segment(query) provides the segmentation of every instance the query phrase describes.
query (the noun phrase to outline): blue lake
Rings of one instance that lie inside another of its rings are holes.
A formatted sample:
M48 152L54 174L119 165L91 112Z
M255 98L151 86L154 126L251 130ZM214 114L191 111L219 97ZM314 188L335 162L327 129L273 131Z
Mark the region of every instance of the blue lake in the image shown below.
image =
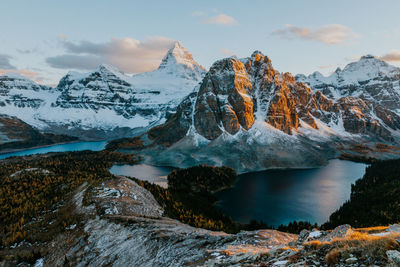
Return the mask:
M95 142L79 142L64 144L54 145L43 147L23 150L7 153L0 154L0 159L2 159L14 156L23 156L35 154L43 154L51 152L58 152L79 151L86 150L99 151L104 149L108 141L97 141Z

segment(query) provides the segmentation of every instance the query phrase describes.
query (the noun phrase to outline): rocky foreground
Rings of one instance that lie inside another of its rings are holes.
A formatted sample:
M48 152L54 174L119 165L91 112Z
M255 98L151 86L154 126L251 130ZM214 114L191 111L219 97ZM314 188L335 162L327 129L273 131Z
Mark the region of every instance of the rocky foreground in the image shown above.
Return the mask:
M119 177L107 181L95 188L91 188L84 184L77 191L73 200L76 207L75 212L82 216L81 224L67 226L67 230L47 245L49 254L37 261L37 265L52 266L72 265L77 266L186 266L348 266L398 266L400 262L400 225L392 225L388 227L353 229L348 225L342 225L330 231L315 230L311 231L304 230L298 235L271 230L243 231L237 234L229 234L195 228L163 216L163 210L148 191L126 177Z

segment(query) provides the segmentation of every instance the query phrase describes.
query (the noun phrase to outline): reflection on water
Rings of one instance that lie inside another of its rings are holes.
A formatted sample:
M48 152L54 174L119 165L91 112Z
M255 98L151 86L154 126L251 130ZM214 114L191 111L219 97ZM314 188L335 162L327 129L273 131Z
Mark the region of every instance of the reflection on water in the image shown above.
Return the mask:
M167 182L167 177L170 172L175 169L172 167L161 167L144 164L128 165L121 165L115 164L110 170L111 173L115 175L120 175L134 177L138 179L147 181L155 183L160 185L166 188Z
M253 219L260 220L271 225L277 226L281 224L286 224L294 220L300 220L320 223L324 223L328 219L329 215L343 204L350 196L351 184L364 175L366 164L337 160L331 160L327 166L315 169L293 170L270 170L258 172L242 174L233 188L218 193L217 195L220 200L218 205L224 213L231 216L234 220L245 223Z
M107 142L108 141L98 141L96 142L80 142L65 144L53 145L45 147L24 150L13 152L8 153L0 154L0 159L2 159L14 156L23 156L35 154L43 154L51 152L58 152L79 151L86 150L99 151L104 149Z

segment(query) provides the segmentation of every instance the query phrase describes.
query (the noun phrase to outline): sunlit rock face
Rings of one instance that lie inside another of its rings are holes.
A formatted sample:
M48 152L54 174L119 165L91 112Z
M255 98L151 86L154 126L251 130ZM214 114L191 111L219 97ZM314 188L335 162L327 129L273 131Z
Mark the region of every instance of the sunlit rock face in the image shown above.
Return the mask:
M254 105L252 96L253 92L253 88L246 71L245 65L237 59L233 58L229 58L217 62L213 65L209 72L204 79L200 87L196 101L194 117L194 125L199 134L211 140L217 138L225 130L234 135L241 127L248 129L251 127L254 121L253 107Z

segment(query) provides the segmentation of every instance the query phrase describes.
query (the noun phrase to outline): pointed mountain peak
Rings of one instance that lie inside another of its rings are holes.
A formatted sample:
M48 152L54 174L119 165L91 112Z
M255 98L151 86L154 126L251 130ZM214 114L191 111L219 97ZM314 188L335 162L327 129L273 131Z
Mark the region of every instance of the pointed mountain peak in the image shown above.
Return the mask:
M179 42L177 40L172 46L162 60L162 61L158 68L160 70L167 69L177 65L181 65L186 67L192 70L200 69L204 70L204 68L197 63L193 58L192 54Z
M104 73L105 72L110 72L114 74L123 75L124 73L116 67L113 66L108 64L102 63L95 69L95 71Z

